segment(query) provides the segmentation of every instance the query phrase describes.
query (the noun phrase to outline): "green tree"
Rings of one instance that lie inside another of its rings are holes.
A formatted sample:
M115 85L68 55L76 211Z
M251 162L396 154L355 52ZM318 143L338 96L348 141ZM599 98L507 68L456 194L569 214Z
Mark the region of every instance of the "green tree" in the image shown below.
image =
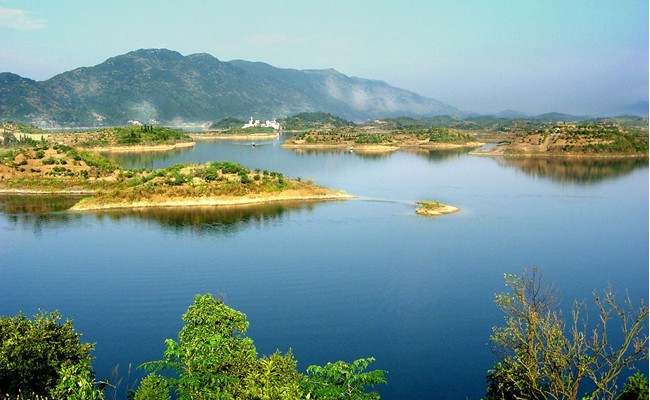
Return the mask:
M331 400L347 398L361 400L372 400L381 398L377 392L366 392L367 388L371 388L379 384L385 384L387 381L384 376L387 371L379 370L375 370L364 372L370 363L374 361L374 358L358 359L350 364L340 361L333 363L328 363L324 366L317 366L313 365L307 368L308 375L308 379L304 381L303 386L309 398Z
M134 400L170 400L168 384L165 378L151 373L142 380L134 395Z
M12 317L0 317L0 397L8 396L16 396L20 393L26 397L47 396L65 379L74 380L86 379L91 382L90 387L94 386L94 378L89 364L91 359L90 352L95 348L93 344L81 342L81 334L75 332L71 320L60 323L61 315L57 312L48 313L41 311L31 320L22 314Z
M184 326L180 331L178 341L167 339L164 359L143 364L144 369L155 372L146 378L136 392L136 399L167 399L169 390L173 390L180 399L242 399L275 400L314 399L379 399L378 393L366 393L366 388L385 382L384 371L364 371L373 359L362 359L349 364L340 361L323 367L309 366L307 376L297 372L297 363L291 351L283 355L278 351L269 356L258 357L252 340L244 335L249 325L244 314L226 306L222 301L215 299L209 294L195 296L194 302L183 316ZM154 374L161 371L172 372L164 377Z
M618 400L649 400L649 383L648 378L641 373L638 372L631 376L630 376L625 384L620 396Z
M590 382L595 389L585 397L592 399L617 399L617 379L623 370L633 367L634 363L648 358L648 339L647 330L648 308L643 302L636 308L627 296L623 305L618 304L614 293L610 287L600 295L594 291L594 298L599 313L596 326L589 326L585 302L575 302L572 311L572 318L567 323L562 315L554 292L543 285L537 272L534 268L530 274L525 270L523 276L505 274L506 284L512 291L496 295L496 304L506 315L505 325L494 328L491 340L503 353L504 358L488 374L487 399L578 399L581 382ZM610 333L612 328L617 329L622 333L622 338L615 341Z
M194 303L183 316L185 324L179 334L179 341L167 340L163 360L143 364L145 369L156 371L163 369L174 371L175 378L169 379L170 387L174 389L180 399L224 398L246 398L245 382L250 381L250 374L257 369L257 354L252 340L244 336L249 324L244 314L228 307L221 301L213 298L210 294L201 296L195 296Z

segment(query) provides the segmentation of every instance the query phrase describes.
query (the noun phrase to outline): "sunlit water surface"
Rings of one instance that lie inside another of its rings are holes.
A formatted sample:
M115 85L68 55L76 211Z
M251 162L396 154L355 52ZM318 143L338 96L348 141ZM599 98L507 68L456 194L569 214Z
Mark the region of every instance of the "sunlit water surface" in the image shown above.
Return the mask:
M58 309L74 322L86 341L96 342L94 367L99 378L109 378L119 364L114 382L121 377L120 392L132 387L144 372L128 368L162 356L165 338L175 338L183 323L180 318L196 294L209 292L246 314L251 324L248 332L261 355L291 348L303 372L308 365L373 356L378 360L371 367L388 370L388 385L378 388L384 399L478 399L485 393L485 374L497 359L488 343L492 327L504 321L493 301L495 294L504 290L503 273L521 273L524 267L540 267L546 281L558 288L565 308L576 298L591 300L591 291L611 285L622 295L626 289L634 300L648 297L648 160L583 161L501 160L471 156L465 151L365 155L343 152L294 152L282 149L278 140L252 145L246 142L198 142L195 148L166 153L114 155L126 168L161 168L178 162L237 161L250 168L274 170L359 196L351 201L318 203L278 203L252 207L137 210L100 213L76 213L64 211L75 201L29 197L0 197L0 315ZM416 200L437 200L460 207L461 212L433 219L415 216Z

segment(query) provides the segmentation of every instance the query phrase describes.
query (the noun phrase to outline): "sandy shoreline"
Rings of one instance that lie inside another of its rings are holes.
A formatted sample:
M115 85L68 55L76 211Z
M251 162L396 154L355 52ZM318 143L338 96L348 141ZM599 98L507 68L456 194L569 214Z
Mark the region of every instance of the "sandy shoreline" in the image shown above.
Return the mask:
M532 152L510 153L503 152L506 149L495 150L493 148L488 150L468 152L468 154L476 156L491 157L516 158L578 158L601 159L633 158L648 158L648 154L599 154L577 153L550 153Z
M390 145L382 144L366 144L344 143L329 144L317 143L286 143L281 146L284 148L295 150L307 149L312 150L334 150L349 151L351 148L354 152L363 153L387 153L402 150L414 149L431 150L445 150L461 148L470 148L484 146L483 142L470 142L461 144L451 143L428 143L414 144L415 143Z
M83 201L70 208L71 211L93 211L132 208L173 207L189 207L212 206L220 206L218 207L245 205L284 201L320 201L343 200L354 198L354 196L340 192L334 192L326 194L316 195L305 195L295 191L286 191L288 192L267 196L219 197L212 197L181 199L171 199L167 201L158 201L154 202L148 201L124 202L120 202L100 204L87 204Z
M281 146L286 149L297 150L331 150L350 151L351 148L353 152L364 153L387 153L396 151L401 148L394 146L383 145L347 144L300 144L286 143Z
M48 191L44 190L24 189L4 188L0 188L0 195L59 195L78 196L93 195L97 192L94 190L83 189L75 190L54 190Z
M486 144L482 142L469 142L460 144L454 143L444 143L428 142L419 145L418 147L422 149L438 150L442 150L463 148L467 148L480 147Z
M241 140L245 141L250 140L269 140L277 138L279 134L275 133L263 134L265 133L257 134L241 135L229 134L207 133L203 134L191 133L187 135L196 140Z
M423 206L419 207L415 212L419 215L432 217L449 214L455 213L461 210L457 207L441 204L435 208L427 208Z
M166 145L156 145L120 146L98 147L90 147L85 149L94 151L99 152L118 153L139 152L149 152L166 151L173 150L177 148L193 147L197 143L193 142L181 142L176 144Z

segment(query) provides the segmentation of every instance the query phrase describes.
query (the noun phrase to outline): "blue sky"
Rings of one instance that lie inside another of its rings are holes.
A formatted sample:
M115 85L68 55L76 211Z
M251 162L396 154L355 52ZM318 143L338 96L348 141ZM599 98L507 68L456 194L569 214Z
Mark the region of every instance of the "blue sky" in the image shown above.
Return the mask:
M13 72L32 79L43 80L76 67L97 65L110 57L141 48L168 48L184 54L208 53L222 60L240 59L266 62L277 67L303 69L333 68L347 75L380 80L448 103L467 111L490 113L511 109L535 114L554 111L596 115L627 104L648 100L648 0L545 0L408 0L400 1L366 0L210 0L155 1L150 0L0 0L0 71Z

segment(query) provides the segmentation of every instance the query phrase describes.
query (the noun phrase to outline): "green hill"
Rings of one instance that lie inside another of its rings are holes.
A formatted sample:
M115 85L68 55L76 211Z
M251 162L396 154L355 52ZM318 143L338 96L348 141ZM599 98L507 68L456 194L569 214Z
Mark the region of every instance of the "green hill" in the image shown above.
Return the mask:
M223 62L208 54L195 54L184 56L177 52L164 49L142 49L111 58L96 66L78 68L39 82L8 73L0 73L0 121L11 120L32 123L41 127L126 125L130 119L144 123L173 125L177 123L215 121L228 117L246 119L252 115L259 119L279 118L307 111L324 111L350 119L360 120L379 117L403 115L413 116L461 113L457 109L436 100L390 86L384 82L350 77L333 70L301 70L276 68L267 64L242 61Z
M300 130L317 129L321 128L351 126L355 125L353 122L325 112L304 112L280 120L282 127L286 130Z

